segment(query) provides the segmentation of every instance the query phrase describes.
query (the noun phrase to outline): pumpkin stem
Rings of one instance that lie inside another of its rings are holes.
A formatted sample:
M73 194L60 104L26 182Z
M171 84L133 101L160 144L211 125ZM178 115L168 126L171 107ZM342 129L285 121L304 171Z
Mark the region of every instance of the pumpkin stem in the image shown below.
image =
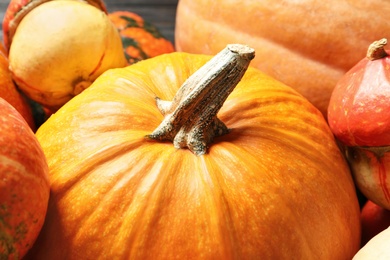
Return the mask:
M145 136L148 138L161 141L173 141L174 147L179 148L187 148L197 155L202 155L206 153L208 145L211 143L214 137L226 134L230 131L221 120L217 119L217 114L220 109L227 98L241 79L248 67L250 62L254 57L254 50L248 46L237 44L230 44L187 79L179 89L172 101L166 101L156 98L157 106L161 112L165 117L161 124L149 135Z
M375 60L383 58L389 55L387 53L384 48L384 47L387 43L387 39L385 38L382 39L374 42L369 46L369 47L367 51L367 55L366 55L369 60Z

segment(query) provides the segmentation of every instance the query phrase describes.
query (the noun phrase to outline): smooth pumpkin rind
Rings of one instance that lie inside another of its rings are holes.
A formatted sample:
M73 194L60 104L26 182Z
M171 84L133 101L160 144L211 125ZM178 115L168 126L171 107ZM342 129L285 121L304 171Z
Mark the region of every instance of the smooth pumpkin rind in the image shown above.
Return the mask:
M364 56L368 45L374 40L384 37L389 38L390 27L387 18L390 11L390 6L388 2L383 0L365 1L320 1L316 0L302 1L271 1L267 0L231 1L204 1L180 0L177 8L175 30L175 46L177 50L193 53L215 54L228 43L245 43L256 49L256 57L251 64L266 73L292 87L302 94L320 110L325 117L331 93L338 79Z
M175 149L170 142L161 143L145 139L163 119L155 104L155 96L170 101L185 79L208 60L208 56L173 53L140 62L124 69L114 69L106 72L89 88L69 102L42 125L37 133L49 162L52 193L50 208L43 232L30 257L34 259L44 256L51 258L88 259L97 255L107 258L169 259L252 258L270 259L291 257L291 251L298 258L348 259L357 251L360 241L359 207L349 170L320 112L295 91L252 68L248 69L243 79L229 97L219 113L219 117L233 132L216 139L205 156L196 156L188 150Z

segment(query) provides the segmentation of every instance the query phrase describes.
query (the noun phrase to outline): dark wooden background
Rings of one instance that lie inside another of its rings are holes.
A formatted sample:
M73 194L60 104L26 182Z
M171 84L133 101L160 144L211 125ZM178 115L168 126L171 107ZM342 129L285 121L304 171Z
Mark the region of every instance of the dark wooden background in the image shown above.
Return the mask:
M120 10L125 10L134 12L143 17L145 20L150 22L156 26L165 37L174 42L174 31L176 11L178 0L105 0L106 5L109 12ZM11 0L0 0L0 12L1 22L2 22L4 15L10 1ZM2 31L0 37L2 40Z

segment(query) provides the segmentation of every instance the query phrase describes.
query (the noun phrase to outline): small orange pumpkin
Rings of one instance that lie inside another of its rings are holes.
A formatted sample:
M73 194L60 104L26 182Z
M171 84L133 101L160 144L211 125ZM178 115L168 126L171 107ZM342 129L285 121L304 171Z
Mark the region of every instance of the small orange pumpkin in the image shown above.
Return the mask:
M141 60L157 56L166 53L174 52L174 47L172 43L161 34L157 27L143 19L142 17L135 13L127 11L117 11L107 14L117 28L121 36L125 54L129 64L132 64Z
M289 259L292 253L298 259L350 259L359 250L360 240L359 207L352 178L347 164L339 150L330 129L319 111L297 92L253 68L249 68L239 81L254 51L232 45L214 57L175 52L148 59L124 68L109 70L99 77L90 87L67 103L44 123L36 133L46 154L50 170L51 195L49 210L43 230L30 255L31 259L94 259L98 256L108 259Z

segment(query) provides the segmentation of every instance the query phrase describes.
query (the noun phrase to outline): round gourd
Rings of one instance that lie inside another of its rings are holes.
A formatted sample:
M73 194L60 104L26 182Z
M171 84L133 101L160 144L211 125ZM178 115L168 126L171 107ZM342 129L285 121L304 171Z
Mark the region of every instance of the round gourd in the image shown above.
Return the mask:
M21 90L30 98L48 108L54 112L65 103L88 87L100 74L109 69L126 66L126 61L120 36L115 27L109 19L106 13L87 3L79 1L56 0L43 3L31 10L20 22L13 37L9 52L10 69L14 79Z
M252 65L300 92L320 110L325 117L331 93L339 78L363 57L367 47L372 41L385 37L390 38L390 24L387 19L390 11L390 2L383 0L366 1L362 0L349 1L343 0L320 1L316 0L298 1L250 0L243 1L237 0L224 1L190 0L180 0L177 9L175 31L175 46L178 51L184 51L194 53L215 54L228 43L235 42L249 44L255 48L257 53Z
M50 189L49 185L48 174L49 169L41 147L38 141L29 126L19 113L7 102L0 97L0 259L21 259L32 246L36 239L43 225L46 214L49 198Z
M13 37L18 26L22 19L32 10L36 7L44 3L48 2L53 0L10 0L10 1L4 15L2 26L3 34L3 38L4 44L6 49L9 50ZM103 0L74 0L77 1L81 1L86 2L91 5L107 13L107 9Z
M242 77L253 54L250 48L246 52L229 46L212 59L208 56L183 53L165 54L139 62L125 68L109 70L97 79L89 88L66 104L43 124L37 133L49 162L51 190L50 206L43 230L30 255L31 259L93 259L99 256L106 259L290 259L292 252L297 259L350 259L358 251L360 240L359 207L351 174L327 124L319 111L296 91L250 67Z

